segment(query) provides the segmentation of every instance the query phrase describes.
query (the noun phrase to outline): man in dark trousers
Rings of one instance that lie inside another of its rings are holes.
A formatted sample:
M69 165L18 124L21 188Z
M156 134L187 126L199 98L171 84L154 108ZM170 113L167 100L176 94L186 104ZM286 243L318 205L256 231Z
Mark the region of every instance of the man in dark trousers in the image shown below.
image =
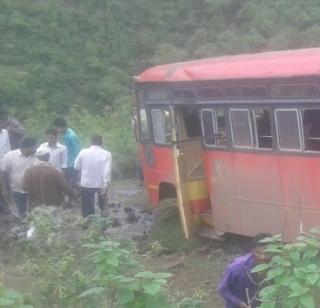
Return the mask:
M30 209L40 205L55 206L61 206L64 201L64 194L69 196L74 199L75 197L71 187L67 182L62 173L58 171L55 167L48 163L50 156L50 149L46 147L42 147L37 150L36 155L39 161L38 165L33 166L26 170L23 180L23 187L28 195L28 202Z
M23 188L22 184L22 180L25 172L28 168L36 164L38 161L35 155L36 150L37 146L37 142L35 138L29 137L25 137L21 142L19 149L11 151L5 155L1 163L1 169L4 174L7 181L11 190L12 199L18 211L18 213L21 218L25 218L27 213L27 194Z
M94 197L97 192L99 196L99 206L102 212L104 211L107 200L107 194L111 179L111 174L112 158L111 153L102 148L102 137L98 135L94 135L91 139L91 147L82 150L76 158L74 168L81 173L80 188L81 186L81 206L83 218L94 213Z

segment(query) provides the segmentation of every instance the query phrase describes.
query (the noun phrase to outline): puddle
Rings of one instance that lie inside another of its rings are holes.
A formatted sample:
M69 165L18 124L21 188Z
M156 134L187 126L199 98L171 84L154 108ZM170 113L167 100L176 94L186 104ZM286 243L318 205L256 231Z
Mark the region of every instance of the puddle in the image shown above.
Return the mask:
M111 226L107 231L108 235L115 234L121 237L132 238L140 238L146 236L150 231L153 221L152 211L148 208L148 199L143 184L140 182L132 180L123 180L118 182L113 182L109 194L109 202L107 212L107 216L111 222Z

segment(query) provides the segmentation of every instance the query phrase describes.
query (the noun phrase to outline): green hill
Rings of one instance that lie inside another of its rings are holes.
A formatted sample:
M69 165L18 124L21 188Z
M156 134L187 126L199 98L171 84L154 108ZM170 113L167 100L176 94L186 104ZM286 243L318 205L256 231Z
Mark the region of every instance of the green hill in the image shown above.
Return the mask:
M128 166L132 164L135 149L130 120L131 104L133 99L132 86L132 77L147 67L154 64L218 55L316 46L320 44L320 10L319 1L313 0L164 0L0 0L0 104L9 106L12 112L25 121L27 127L34 133L41 135L55 114L65 115L85 139L93 132L100 132L105 135L107 143L121 164Z

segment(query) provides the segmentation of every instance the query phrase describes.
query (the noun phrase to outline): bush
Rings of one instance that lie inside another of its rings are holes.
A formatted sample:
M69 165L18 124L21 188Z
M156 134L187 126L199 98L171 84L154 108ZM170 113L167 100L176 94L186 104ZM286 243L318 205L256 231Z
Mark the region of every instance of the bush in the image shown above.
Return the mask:
M272 261L267 264L261 264L254 268L253 273L266 272L266 277L262 283L262 288L259 294L262 303L260 308L312 308L319 307L320 303L320 229L312 229L311 234L307 234L299 236L296 243L288 244L282 244L280 235L263 241L269 242L266 250L272 257Z

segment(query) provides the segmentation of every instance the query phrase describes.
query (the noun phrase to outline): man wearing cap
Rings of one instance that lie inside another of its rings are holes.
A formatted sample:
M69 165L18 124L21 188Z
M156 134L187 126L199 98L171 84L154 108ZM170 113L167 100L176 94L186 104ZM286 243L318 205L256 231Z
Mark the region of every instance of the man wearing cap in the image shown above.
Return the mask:
M36 139L31 137L25 137L21 142L20 149L15 150L11 151L4 156L1 165L1 170L3 173L8 186L11 190L12 199L18 211L18 213L21 218L25 218L27 213L27 195L22 186L22 179L26 170L30 167L36 164L38 161L35 155L37 144Z
M61 172L60 172L48 162L50 157L50 149L46 147L42 147L37 150L36 156L40 162L36 165L28 169L25 173L23 180L23 187L28 194L28 202L30 209L34 207L42 205L53 206L62 206L64 199L64 194L69 196L73 199L75 198L74 194L71 188L64 177Z

